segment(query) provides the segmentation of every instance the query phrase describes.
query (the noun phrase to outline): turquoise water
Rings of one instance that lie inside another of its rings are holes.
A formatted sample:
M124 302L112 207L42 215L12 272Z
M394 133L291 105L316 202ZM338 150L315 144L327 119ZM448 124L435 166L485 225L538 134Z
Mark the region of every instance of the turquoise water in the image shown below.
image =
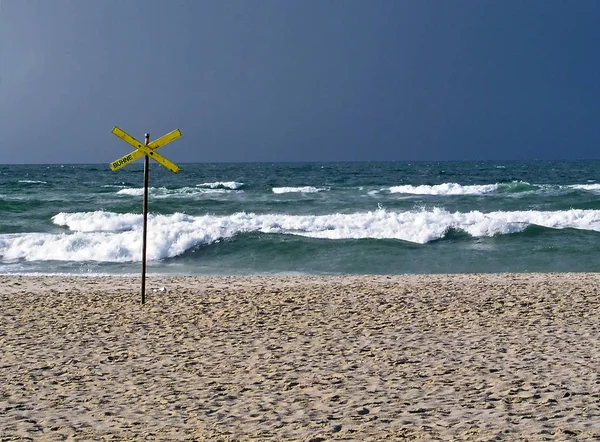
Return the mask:
M182 164L178 175L153 164L150 174L148 269L150 273L199 274L365 274L600 271L600 202L599 161L526 162L455 162ZM0 165L0 273L140 273L143 171L139 162L112 173L107 165Z

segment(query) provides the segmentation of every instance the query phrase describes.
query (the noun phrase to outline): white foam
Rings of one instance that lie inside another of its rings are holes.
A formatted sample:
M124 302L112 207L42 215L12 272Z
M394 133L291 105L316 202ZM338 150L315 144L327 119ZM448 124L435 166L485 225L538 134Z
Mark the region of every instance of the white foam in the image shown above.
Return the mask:
M232 181L227 181L229 182L213 182L207 183L197 184L198 187L204 187L212 189L224 189L237 190L244 186L244 183Z
M498 189L498 184L474 185L462 185L455 183L444 183L437 185L421 185L417 186L409 185L394 186L389 188L389 193L419 194L417 195L470 195L485 194L493 192Z
M276 187L272 188L272 192L276 194L291 193L315 193L329 190L329 188L319 188L311 186L302 186L300 187Z
M430 210L405 211L399 212L380 209L375 211L348 214L302 215L238 213L228 216L192 216L179 213L168 215L149 215L148 260L157 260L178 256L196 246L211 244L249 231L284 235L293 235L334 240L349 239L394 239L423 244L443 238L450 229L463 231L474 237L488 237L519 232L533 224L557 229L570 228L600 231L600 210L489 212L451 212L435 208ZM142 215L98 212L60 213L53 218L55 224L68 227L71 232L58 234L41 233L0 234L0 257L4 260L47 260L123 262L140 261Z

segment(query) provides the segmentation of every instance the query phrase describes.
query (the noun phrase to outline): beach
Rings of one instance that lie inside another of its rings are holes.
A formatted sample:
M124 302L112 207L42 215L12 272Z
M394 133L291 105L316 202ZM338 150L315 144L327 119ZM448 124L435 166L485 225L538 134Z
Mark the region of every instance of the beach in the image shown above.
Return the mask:
M531 274L479 274L368 276L149 276L146 305L140 303L139 276L1 276L0 363L0 440L277 440L319 441L358 440L598 440L600 436L600 273Z

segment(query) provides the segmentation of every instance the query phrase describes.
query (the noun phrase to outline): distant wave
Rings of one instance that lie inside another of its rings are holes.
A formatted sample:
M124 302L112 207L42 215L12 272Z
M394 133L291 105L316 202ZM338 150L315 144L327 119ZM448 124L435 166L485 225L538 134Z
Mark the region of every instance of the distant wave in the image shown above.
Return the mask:
M577 184L573 185L565 186L573 189L589 191L598 192L600 192L600 184Z
M437 185L408 185L394 186L389 188L389 193L397 193L423 195L479 195L493 192L497 190L499 185L497 184L475 185L462 185L455 183L444 183Z
M27 184L47 184L47 182L46 181L30 180L20 180L17 182Z
M553 229L573 228L600 232L600 210L535 211L493 212L450 212L438 208L430 210L394 212L383 209L374 211L348 214L308 215L258 214L241 212L228 216L193 216L180 213L149 216L149 228L152 234L148 247L148 260L158 260L178 256L199 245L208 245L241 234L253 232L301 236L333 240L362 239L394 239L423 244L441 239L451 232L463 232L473 237L488 237L522 232L530 226L540 226ZM54 224L68 228L71 232L58 234L42 233L25 233L0 235L0 257L4 260L43 260L127 262L140 260L142 215L136 214L125 214L98 211L94 212L60 213L53 217Z
M600 184L578 184L568 185L534 184L522 181L515 181L511 182L475 185L463 185L456 183L445 183L434 185L401 185L367 190L367 195L390 194L405 195L409 197L416 195L443 196L480 195L505 194L522 194L530 192L563 192L567 189L571 189L594 192L600 192ZM244 192L245 183L233 181L222 182L218 181L198 184L194 187L184 187L171 189L164 187L149 187L149 194L156 198L166 198L173 197L177 198L190 197L214 193L235 193ZM271 187L272 194L299 193L316 193L330 191L330 187L304 186ZM143 195L143 188L127 187L120 185L104 185L103 187L120 189L116 192L118 195L139 196ZM365 190L362 188L351 187L344 190L348 192Z
M276 187L272 188L272 192L276 194L291 193L315 193L329 190L329 188L308 186L304 186L300 187Z
M173 189L169 189L164 187L149 187L149 195L158 198L167 198L171 197L180 198L208 194L237 192L233 190L224 188L213 188L191 187L185 187ZM126 188L115 192L119 195L138 196L143 195L145 189L141 188Z
M242 188L244 185L244 183L232 181L228 181L230 182L216 182L197 184L198 187L201 187L213 189L227 189L236 190Z
M121 190L117 191L117 194L121 195L140 196L144 194L144 188L126 188ZM155 188L148 188L149 192L150 192Z
M397 193L419 195L453 196L456 195L481 195L497 193L515 193L532 192L542 190L549 188L559 188L559 186L531 184L523 181L511 181L513 182L476 185L463 185L456 183L444 183L437 185L410 185L394 186L389 188L389 193Z

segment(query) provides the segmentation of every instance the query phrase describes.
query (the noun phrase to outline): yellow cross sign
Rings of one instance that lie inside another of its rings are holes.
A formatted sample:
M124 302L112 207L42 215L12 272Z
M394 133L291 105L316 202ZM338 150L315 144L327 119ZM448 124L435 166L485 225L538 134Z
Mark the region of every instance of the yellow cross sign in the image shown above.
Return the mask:
M151 142L147 145L139 141L116 126L112 129L112 133L134 147L136 150L125 156L111 163L110 166L113 171L117 170L138 159L146 155L153 159L174 173L178 173L180 169L176 164L155 152L159 148L180 137L181 133L179 128Z

